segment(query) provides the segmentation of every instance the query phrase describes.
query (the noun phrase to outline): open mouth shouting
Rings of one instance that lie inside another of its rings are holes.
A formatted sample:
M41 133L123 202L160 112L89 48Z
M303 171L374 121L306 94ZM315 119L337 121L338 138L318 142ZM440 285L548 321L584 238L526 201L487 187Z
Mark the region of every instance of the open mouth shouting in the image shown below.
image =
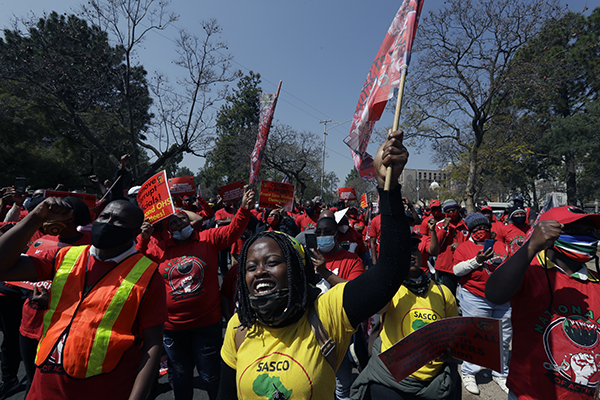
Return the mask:
M272 292L275 290L277 286L275 282L270 281L266 281L262 280L264 281L258 281L254 286L254 294L261 295L259 294L264 294Z
M280 247L272 238L261 238L251 245L249 249L245 265L246 269L245 277L247 286L251 294L256 295L264 295L288 287L288 280L287 275L288 271L288 267Z

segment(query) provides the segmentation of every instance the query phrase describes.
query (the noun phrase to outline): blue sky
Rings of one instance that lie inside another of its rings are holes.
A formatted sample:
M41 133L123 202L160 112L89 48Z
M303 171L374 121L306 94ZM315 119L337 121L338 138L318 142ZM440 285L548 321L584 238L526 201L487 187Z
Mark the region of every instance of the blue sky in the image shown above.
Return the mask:
M287 124L300 131L314 132L322 139L323 127L319 120L332 120L330 126L351 119L357 102L359 93L372 61L399 6L401 1L360 0L332 1L316 0L294 1L258 0L250 1L214 0L208 1L172 0L170 10L180 15L179 21L163 32L151 32L139 50L139 61L152 76L155 70L167 74L173 82L182 71L171 62L175 58L174 41L179 27L201 36L200 21L215 18L223 29L222 38L228 45L230 54L234 56L233 67L246 73L251 70L262 74L262 91L274 93L280 79L284 82L275 114L276 122ZM11 17L42 16L44 12L74 13L82 2L71 0L0 0L0 27L10 27ZM348 134L350 121L328 131L325 169L336 173L342 185L346 176L353 167L349 149L342 141ZM407 168L435 169L428 151L417 154L416 149L409 149L411 155ZM595 1L577 0L566 2L572 11L582 11L586 5L594 7ZM425 0L422 17L445 3L440 0ZM188 155L182 163L196 172L202 164L202 160ZM392 125L393 114L385 112L375 129ZM373 143L368 150L373 154L377 149ZM410 85L410 69L406 85Z

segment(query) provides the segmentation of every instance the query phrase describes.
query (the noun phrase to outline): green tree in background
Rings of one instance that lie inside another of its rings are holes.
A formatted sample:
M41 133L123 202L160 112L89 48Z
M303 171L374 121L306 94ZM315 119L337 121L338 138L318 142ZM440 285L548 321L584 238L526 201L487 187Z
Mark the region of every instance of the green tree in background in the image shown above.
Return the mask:
M241 179L248 181L250 172L250 158L258 133L259 116L260 112L259 97L261 92L260 85L260 74L251 72L239 80L232 93L226 97L226 102L219 111L216 118L216 138L214 148L207 153L205 167L200 171L207 188L214 190L214 188Z
M100 176L112 176L114 169L119 163L116 156L128 152L128 114L121 95L124 89L121 77L123 66L123 49L109 46L107 33L75 16L58 15L54 12L29 26L26 33L16 30L4 30L4 38L0 39L0 83L4 107L11 111L4 117L14 117L9 123L14 129L28 132L29 137L12 137L18 141L26 140L32 146L23 146L25 153L19 156L31 160L18 175L29 176L41 168L36 163L48 166L48 157L57 158L50 165L68 165L56 171L70 171L66 179L81 187L86 181L85 176L94 173ZM140 67L134 67L131 72L132 114L136 119L137 134L141 136L148 127L151 115L148 111L151 102L145 80L145 71ZM15 166L16 153L12 151L6 162ZM35 157L35 151L44 149L47 153L44 157ZM22 144L13 142L12 147Z
M561 18L547 20L541 32L517 53L513 62L514 68L510 91L514 106L519 112L533 119L542 129L533 149L539 162L559 166L563 169L563 180L566 186L568 204L574 205L593 193L589 185L582 191L578 191L578 176L584 177L600 160L600 135L598 135L598 92L600 88L600 8L596 8L587 18L580 14L568 13ZM582 184L586 185L588 178L584 178Z

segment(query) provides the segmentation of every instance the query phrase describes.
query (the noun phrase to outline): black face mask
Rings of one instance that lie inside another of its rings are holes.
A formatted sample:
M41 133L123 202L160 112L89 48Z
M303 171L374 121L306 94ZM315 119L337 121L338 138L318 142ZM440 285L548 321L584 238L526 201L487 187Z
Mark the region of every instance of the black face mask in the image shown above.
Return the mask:
M512 222L516 225L522 225L526 223L526 218L525 216L521 216L519 217L513 217L511 218Z
M135 235L134 229L122 227L107 223L93 222L91 230L91 234L92 244L99 249L110 249L122 246L133 239Z

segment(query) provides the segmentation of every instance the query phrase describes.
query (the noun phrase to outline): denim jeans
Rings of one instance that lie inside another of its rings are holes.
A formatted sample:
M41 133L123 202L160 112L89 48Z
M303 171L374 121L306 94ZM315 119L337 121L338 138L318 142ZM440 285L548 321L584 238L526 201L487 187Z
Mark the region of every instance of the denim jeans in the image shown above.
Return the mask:
M508 374L509 348L512 337L511 314L510 302L500 305L493 304L483 297L476 295L459 286L458 292L463 315L465 317L483 317L500 319L502 328L502 357L503 363L501 372L493 371L492 375L506 378ZM482 367L465 361L462 363L461 370L463 374L476 374Z
M221 322L204 327L179 331L164 331L163 344L169 359L169 367L172 379L175 400L191 400L193 396L193 375L195 365L204 387L208 394L210 399L214 400L217 396L220 372L220 351L222 343L222 335Z

